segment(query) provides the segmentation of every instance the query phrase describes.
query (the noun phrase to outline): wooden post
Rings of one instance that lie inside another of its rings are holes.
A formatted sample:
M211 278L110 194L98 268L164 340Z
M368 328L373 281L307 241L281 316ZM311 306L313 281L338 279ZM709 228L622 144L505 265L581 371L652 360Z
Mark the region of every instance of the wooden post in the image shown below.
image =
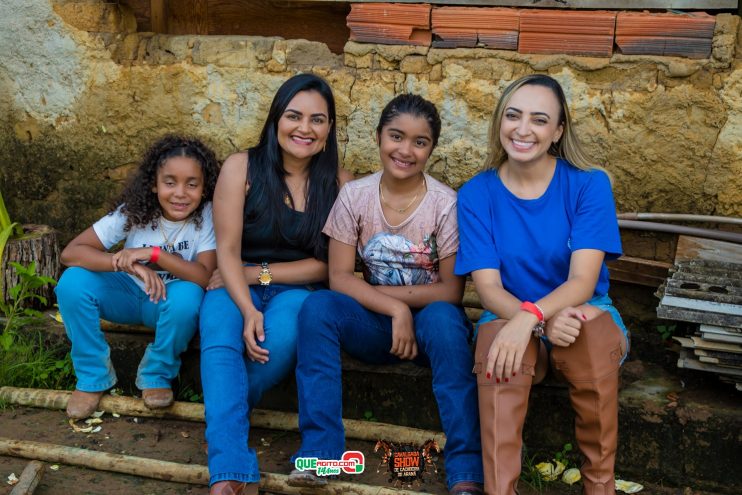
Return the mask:
M168 18L169 34L189 34L208 35L208 4L207 0L169 0L168 5Z
M168 34L168 0L151 0L150 4L152 32L161 34Z
M130 474L156 479L186 483L204 485L209 483L208 469L204 466L190 465L118 454L114 454L40 442L14 440L0 437L0 455L5 455L84 467L98 470Z
M37 459L105 471L129 474L168 481L202 485L208 485L209 479L207 466L184 464L147 458L115 454L40 442L14 440L0 437L0 455ZM351 493L358 495L424 495L420 492L341 481L332 481L320 491L326 495L341 495ZM261 475L260 488L268 492L291 495L307 493L307 489L291 487L287 483L288 475L262 472Z
M24 469L20 477L18 482L14 487L10 493L10 495L32 495L41 479L42 479L45 467L44 463L35 460L30 462Z
M9 266L8 262L16 262L26 266L35 261L37 274L50 277L56 280L60 277L60 252L56 233L51 227L44 225L25 224L23 227L24 233L22 237L15 239L11 239L7 242L0 266L0 293L7 303L8 291L20 281L15 269ZM47 304L51 305L54 300L54 286L46 286L37 290L38 294L46 298ZM28 304L41 308L40 303Z
M406 427L383 423L349 419L342 419L347 437L374 442L381 439L402 443L421 444L431 439L437 441L441 448L445 448L446 438L442 432ZM155 417L200 422L204 422L204 405L199 403L175 402L169 408L152 410L145 407L142 400L130 397L104 395L99 404L99 410L124 415L143 417ZM65 409L71 393L67 391L6 387L0 387L0 399L11 404L52 409ZM298 414L292 413L254 409L251 414L251 427L287 431L298 431Z

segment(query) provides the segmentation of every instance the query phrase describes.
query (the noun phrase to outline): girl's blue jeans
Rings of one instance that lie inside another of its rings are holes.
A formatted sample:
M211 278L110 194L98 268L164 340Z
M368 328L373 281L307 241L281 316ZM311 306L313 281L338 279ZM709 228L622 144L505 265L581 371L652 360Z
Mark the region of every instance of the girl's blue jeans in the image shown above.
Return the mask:
M202 304L200 325L201 371L206 416L210 485L227 479L251 483L259 481L258 461L255 450L248 447L249 414L265 391L277 384L295 368L296 356L297 315L312 287L277 284L269 286L251 286L250 290L254 306L264 314L265 339L261 346L269 351L269 361L263 364L248 359L243 338L244 318L225 288L208 291Z
M392 325L390 317L367 310L351 297L334 291L323 290L314 293L307 298L299 314L298 359L296 371L299 399L299 423L303 443L291 462L298 457L316 457L322 459L341 459L345 446L342 416L341 349L357 359L374 364L400 363L400 359L390 353L392 342ZM473 361L469 342L471 327L462 308L445 302L434 302L419 310L413 310L415 333L418 346L418 357L414 360L415 364L432 367L433 391L438 404L443 429L447 437L444 455L448 486L463 481L483 482L483 472L478 413L476 378L472 373Z
M87 392L99 392L110 388L118 381L110 359L110 349L100 328L100 318L122 324L138 324L156 329L154 342L148 345L137 370L136 385L139 389L157 388L170 388L171 382L178 374L181 364L180 355L187 347L196 330L203 289L195 283L178 280L168 283L166 287L167 298L156 303L151 302L148 295L124 272L97 272L79 267L71 267L64 272L55 290L61 315L69 338L72 344L71 355L77 379L76 389Z

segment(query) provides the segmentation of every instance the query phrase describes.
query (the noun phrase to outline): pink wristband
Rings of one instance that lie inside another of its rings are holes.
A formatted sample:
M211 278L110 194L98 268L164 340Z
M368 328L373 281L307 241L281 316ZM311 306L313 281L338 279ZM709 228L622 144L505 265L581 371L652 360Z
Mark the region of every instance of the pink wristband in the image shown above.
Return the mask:
M158 260L160 255L161 249L159 246L153 246L152 248L152 252L150 256L149 261L151 263L157 263Z

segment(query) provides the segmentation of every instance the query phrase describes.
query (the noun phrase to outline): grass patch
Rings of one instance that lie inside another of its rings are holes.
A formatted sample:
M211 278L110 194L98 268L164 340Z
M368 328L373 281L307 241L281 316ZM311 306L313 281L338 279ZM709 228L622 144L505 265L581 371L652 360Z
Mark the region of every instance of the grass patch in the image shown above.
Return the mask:
M76 380L70 355L66 347L61 344L52 344L46 340L42 331L27 327L14 333L13 344L7 349L0 348L0 385L5 386L67 390L73 390Z

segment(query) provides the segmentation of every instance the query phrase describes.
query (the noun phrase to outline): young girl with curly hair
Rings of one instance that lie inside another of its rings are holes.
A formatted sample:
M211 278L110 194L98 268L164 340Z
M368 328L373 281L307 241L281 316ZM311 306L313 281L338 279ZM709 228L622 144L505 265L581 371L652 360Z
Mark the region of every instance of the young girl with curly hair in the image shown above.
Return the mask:
M218 174L218 164L214 153L200 141L176 136L167 136L154 143L146 153L133 179L117 199L109 213L72 240L61 254L62 263L69 267L62 276L56 289L58 303L72 347L71 354L78 384L68 403L67 415L76 419L85 418L95 411L101 396L117 382L110 358L110 351L100 327L100 319L126 324L142 324L155 329L155 339L147 348L138 369L136 383L141 390L145 405L150 408L168 407L173 401L171 382L177 375L180 367L180 357L197 329L199 309L204 290L216 265L216 248L211 203ZM123 248L115 252L108 252L122 241Z

